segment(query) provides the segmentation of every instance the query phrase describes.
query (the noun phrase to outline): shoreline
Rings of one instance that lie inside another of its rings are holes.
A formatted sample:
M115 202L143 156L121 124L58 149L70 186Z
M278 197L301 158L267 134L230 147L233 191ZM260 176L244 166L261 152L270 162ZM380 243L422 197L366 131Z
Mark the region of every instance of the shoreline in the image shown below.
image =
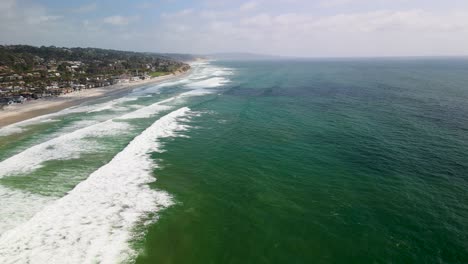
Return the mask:
M1 110L0 111L0 128L23 121L36 117L60 111L70 107L79 105L84 103L103 98L117 95L121 93L131 92L132 90L141 86L152 84L156 84L183 76L188 74L192 71L190 70L183 72L177 72L174 74L166 75L145 80L122 84L117 84L104 87L95 88L78 91L56 97L28 101L23 104L17 104L8 106Z

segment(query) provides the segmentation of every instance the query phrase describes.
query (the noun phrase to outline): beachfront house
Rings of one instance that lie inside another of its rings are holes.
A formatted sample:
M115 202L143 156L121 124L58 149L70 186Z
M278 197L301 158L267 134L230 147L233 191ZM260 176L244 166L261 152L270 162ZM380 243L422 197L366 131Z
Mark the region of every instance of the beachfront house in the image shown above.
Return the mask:
M17 96L13 97L13 102L16 103L24 103L26 100L26 98L22 96Z
M73 84L72 87L74 91L80 91L86 88L86 86L82 84Z
M0 105L4 105L3 106L12 104L14 103L13 99L8 97L3 97L5 98L0 98Z

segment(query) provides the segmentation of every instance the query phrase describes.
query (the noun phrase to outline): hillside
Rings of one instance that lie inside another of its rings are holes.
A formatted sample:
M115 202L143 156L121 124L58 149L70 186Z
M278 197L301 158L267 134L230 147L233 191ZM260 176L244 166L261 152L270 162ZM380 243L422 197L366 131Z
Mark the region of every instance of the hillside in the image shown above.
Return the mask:
M172 73L176 71L186 71L191 67L181 60L187 61L194 59L192 55L176 54L165 54L145 53L89 48L80 48L38 47L19 45L0 46L0 97L5 97L28 93L47 95L63 93L66 89L89 88L111 85L122 79L139 78L143 79Z

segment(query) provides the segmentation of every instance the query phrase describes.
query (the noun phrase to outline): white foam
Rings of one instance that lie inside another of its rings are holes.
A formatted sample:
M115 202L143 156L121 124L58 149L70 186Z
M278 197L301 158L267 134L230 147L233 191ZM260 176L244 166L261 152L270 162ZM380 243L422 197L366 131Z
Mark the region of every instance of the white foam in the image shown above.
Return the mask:
M155 85L144 87L139 88L134 90L131 94L131 95L140 96L151 96L151 94L159 94L161 90L161 88L173 86L186 83L190 80L188 80L189 77L186 78L173 80L163 82Z
M170 81L162 83L159 84L154 86L143 88L138 89L133 92L132 95L137 95L142 96L140 95L156 94L160 93L161 88L169 87L179 85L185 84L189 82L189 79L179 79L181 80L174 81Z
M26 120L19 122L0 128L0 136L8 136L14 134L20 133L25 131L27 126L34 125L39 123L54 122L59 121L54 118L76 113L93 113L108 110L126 111L125 107L116 107L118 104L129 101L133 101L139 99L136 97L125 97L121 98L102 103L90 105L83 105L71 107L57 112L36 117Z
M147 118L152 116L162 111L169 110L172 108L169 106L163 105L177 98L177 96L164 100L159 102L139 109L130 113L124 115L118 118L119 119L124 120L128 119Z
M88 179L78 185L66 196L53 203L37 214L27 222L15 228L4 233L0 238L0 263L119 263L135 256L135 252L130 248L128 243L132 236L132 230L147 214L156 212L172 204L170 195L164 192L150 189L147 184L155 180L151 173L153 165L148 153L161 150L159 139L169 137L177 136L177 131L185 129L178 122L178 118L187 117L190 113L189 108L181 108L159 119L137 137L121 152L115 156L113 160L90 175Z
M215 70L212 74L212 75L217 76L229 76L234 74L235 73L231 70L227 68L218 68L220 69L215 69Z
M128 109L125 107L117 107L113 105L107 105L96 109L94 109L87 112L88 113L93 113L105 111L111 110L112 111L124 111Z
M221 77L214 77L202 81L194 82L187 84L186 87L191 88L212 88L219 87L229 82L229 80L225 78Z
M94 113L98 112L107 111L109 110L119 112L128 110L128 108L123 106L117 106L120 104L125 102L129 102L138 100L138 97L125 97L117 99L108 102L96 105L93 105L90 110L87 111L87 113Z
M150 190L145 183L154 180L150 172L152 164L146 153L150 151L162 151L157 139L177 135L173 132L187 129L179 122L192 115L187 109L183 108L160 119L133 141L108 164L91 175L66 196L51 204L28 221L32 214L41 210L43 197L9 190L12 199L0 200L11 205L9 209L23 204L14 221L2 219L0 221L8 231L0 237L0 263L28 262L35 263L63 263L64 258L69 263L115 263L133 256L134 252L128 247L128 241L131 237L130 230L140 221L142 216L150 212L155 212L171 204L170 196L166 193ZM76 158L87 151L97 151L97 145L89 138L111 135L114 124L127 126L112 132L122 134L129 128L124 120L150 117L159 112L169 110L173 107L164 104L179 105L188 97L202 95L216 91L208 88L221 86L229 80L219 76L225 74L217 68L209 66L198 67L190 77L169 85L178 85L185 84L189 91L163 101L145 107L141 107L135 111L98 123L94 120L75 122L61 131L60 136L26 150L11 158L0 163L0 177L33 170L39 167L47 160ZM66 112L97 112L112 108L116 101L90 106L81 106ZM9 213L0 211L1 216ZM128 98L120 98L120 103ZM128 105L129 110L135 106ZM71 130L69 134L61 135Z
M54 197L43 196L39 195L3 187L0 184L0 199L1 203L0 210L0 216L2 216L0 223L0 235L6 231L24 222L32 217L36 213L43 209L44 207L55 199Z
M99 146L91 138L116 135L124 133L132 127L126 122L115 122L118 120L125 120L139 118L148 118L162 111L168 110L172 107L162 105L178 97L173 97L142 108L119 117L76 130L70 133L61 135L50 140L31 147L1 162L0 163L0 178L17 174L30 172L40 168L44 162L52 160L66 160L79 158L81 154L98 150Z
M44 162L52 160L66 160L79 158L81 154L97 150L98 146L94 140L85 139L88 137L98 137L114 135L123 133L131 127L127 123L110 121L103 122L80 129L68 134L65 134L50 140L31 147L1 162L0 163L0 178L17 174L31 172L42 167Z
M127 106L125 107L119 106L117 105L123 102L136 100L141 96L157 93L164 87L183 85L188 88L194 89L201 88L213 88L221 86L229 82L229 80L225 77L232 75L232 69L214 66L208 62L195 62L191 64L193 68L191 74L185 78L173 81L169 81L147 88L140 88L136 89L132 92L130 97L125 97L113 100L108 102L90 105L82 105L68 108L58 112L37 117L0 128L0 136L5 136L23 132L27 126L36 124L40 122L49 122L58 121L50 118L76 113L92 113L110 110L119 112L128 110ZM206 91L203 93L199 93L200 95L206 93Z
M187 88L194 89L198 89L213 88L221 86L229 82L229 80L225 77L232 75L233 73L232 69L229 68L213 66L207 62L197 62L191 63L192 67L191 74L183 79L172 81L165 82L155 86L139 89L132 94L137 95L150 94L159 93L162 88L166 87L179 86L183 86ZM208 93L206 90L197 94L201 95Z
M5 128L0 129L0 136L8 136L14 134L20 133L24 131L24 129L18 126L10 125L8 126L3 127Z

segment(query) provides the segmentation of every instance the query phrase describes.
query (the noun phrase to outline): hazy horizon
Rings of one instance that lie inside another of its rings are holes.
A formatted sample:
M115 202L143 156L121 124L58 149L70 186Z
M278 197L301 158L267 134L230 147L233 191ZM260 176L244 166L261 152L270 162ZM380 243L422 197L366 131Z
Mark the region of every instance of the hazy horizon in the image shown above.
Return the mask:
M88 47L149 52L202 54L231 53L245 53L304 58L408 57L435 56L468 56L468 2L457 0L443 3L439 1L405 0L327 0L290 0L218 1L210 0L192 1L170 0L148 1L76 1L72 3L55 0L3 0L0 4L0 32L3 36L0 45L21 44L39 46Z

